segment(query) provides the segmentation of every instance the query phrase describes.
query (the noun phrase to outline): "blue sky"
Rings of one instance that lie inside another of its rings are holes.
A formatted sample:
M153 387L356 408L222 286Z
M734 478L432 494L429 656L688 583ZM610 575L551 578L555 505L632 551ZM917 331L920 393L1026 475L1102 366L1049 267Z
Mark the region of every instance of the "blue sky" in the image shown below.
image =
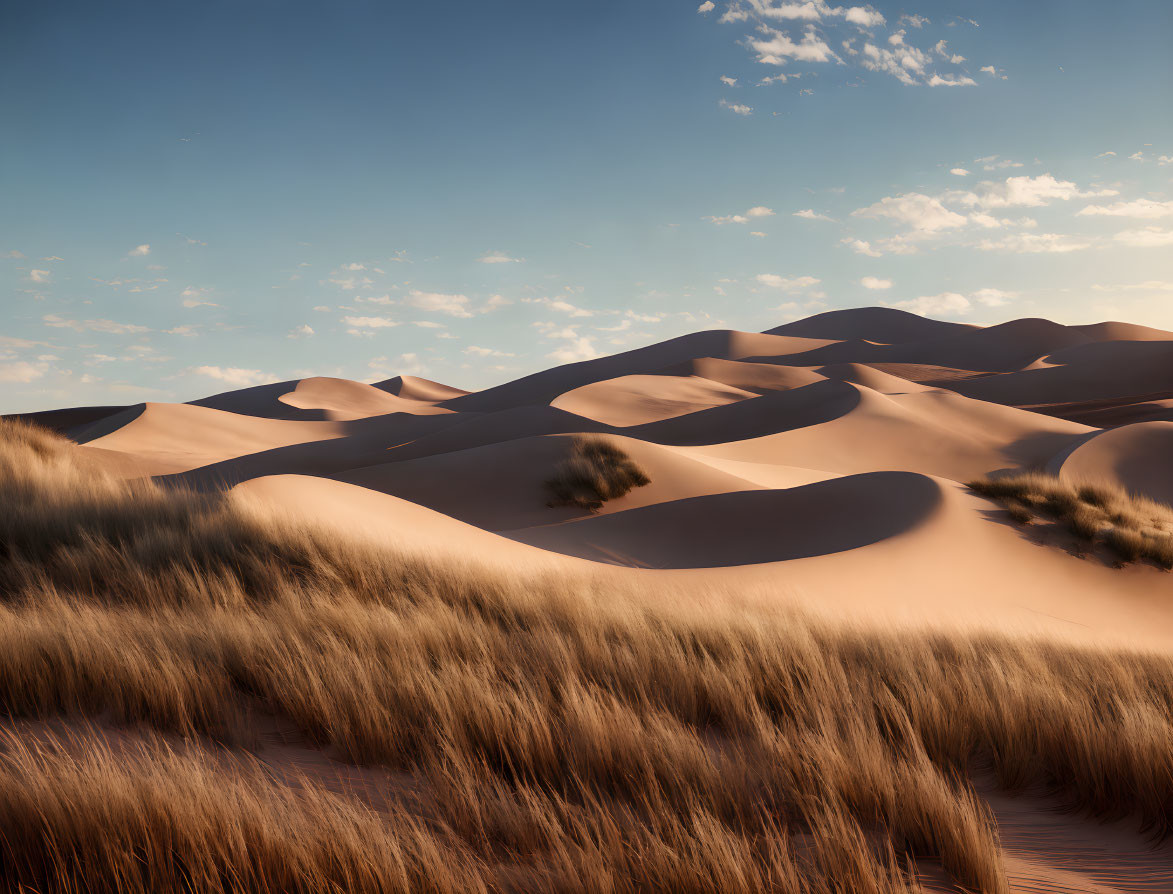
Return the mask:
M78 404L181 400L264 381L325 374L370 381L405 372L475 389L555 364L623 350L701 328L761 329L831 308L881 303L977 324L1033 315L1074 323L1113 318L1173 329L1173 57L1173 4L1144 0L1115 3L928 0L910 5L739 0L704 3L659 0L402 3L328 2L80 3L8 2L0 13L0 292L5 307L0 335L0 412Z

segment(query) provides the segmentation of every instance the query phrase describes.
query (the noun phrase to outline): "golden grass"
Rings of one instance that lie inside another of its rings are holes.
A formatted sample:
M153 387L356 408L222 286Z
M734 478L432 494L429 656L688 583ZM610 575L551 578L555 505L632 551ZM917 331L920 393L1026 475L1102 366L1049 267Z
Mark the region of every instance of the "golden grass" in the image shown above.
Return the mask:
M1035 519L1052 519L1063 526L1088 546L1100 543L1107 545L1121 564L1148 560L1162 568L1173 571L1173 507L1133 493L1113 484L1071 481L1039 472L1028 472L1002 477L981 479L967 483L970 488L1003 504L1015 521L1025 524Z
M569 456L559 464L552 477L544 483L551 496L549 507L575 505L593 512L601 508L604 502L622 497L633 489L650 484L650 479L628 454L612 443L601 438L574 438Z
M516 579L431 564L250 517L227 500L113 480L78 466L71 445L6 423L0 438L0 712L11 718L65 718L81 737L77 745L29 735L12 719L0 741L0 883L43 891L670 891L889 892L915 890L915 862L933 858L970 891L1003 893L1007 888L991 814L966 781L974 763L988 764L1012 790L1041 782L1093 815L1130 817L1157 836L1169 833L1173 808L1173 660L988 636L885 634L828 626L793 614L693 606L654 608L635 593L591 579ZM289 718L311 742L351 762L392 767L410 782L385 812L307 785L290 787L251 761L260 711ZM82 729L86 720L136 731L140 745L111 754Z

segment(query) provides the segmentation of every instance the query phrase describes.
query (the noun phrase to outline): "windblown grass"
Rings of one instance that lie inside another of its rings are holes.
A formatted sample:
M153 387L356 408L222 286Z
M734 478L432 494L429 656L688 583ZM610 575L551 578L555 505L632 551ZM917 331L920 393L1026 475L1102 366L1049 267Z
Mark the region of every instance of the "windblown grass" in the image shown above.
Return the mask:
M968 486L976 492L1001 502L1016 521L1025 524L1035 519L1050 519L1063 526L1089 547L1101 542L1109 547L1121 563L1149 560L1167 570L1173 570L1173 507L1130 492L1113 484L1070 481L1039 472L1030 472L1005 477L987 478L969 482Z
M969 891L1007 891L992 817L966 781L974 762L989 764L1009 789L1042 782L1093 815L1130 817L1157 836L1173 829L1173 660L995 637L865 633L789 614L692 606L653 608L636 593L590 579L516 579L431 564L251 517L228 500L118 481L79 467L66 443L5 423L0 444L0 712L12 718L64 718L79 730L87 719L143 730L141 747L115 755L90 742L33 744L14 724L0 739L0 883L43 891L651 891L893 892L915 890L915 862L934 858ZM390 766L411 782L386 812L306 785L293 790L251 763L258 709L288 718L314 743L351 762Z
M551 496L549 507L575 505L593 512L601 508L604 502L622 497L633 489L650 484L650 477L619 447L602 438L576 438L573 442L570 455L558 465L553 476L544 483Z

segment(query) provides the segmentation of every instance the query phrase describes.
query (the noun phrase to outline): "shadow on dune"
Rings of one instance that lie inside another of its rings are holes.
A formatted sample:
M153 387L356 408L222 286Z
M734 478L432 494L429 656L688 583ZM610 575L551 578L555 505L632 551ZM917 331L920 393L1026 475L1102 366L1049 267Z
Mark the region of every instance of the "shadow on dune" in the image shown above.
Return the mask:
M114 413L100 417L91 424L75 427L72 437L78 444L87 444L122 428L142 416L146 412L147 406L146 402L117 409Z
M824 423L844 416L860 405L861 396L857 387L840 381L826 380L780 392L770 392L758 397L699 411L686 415L622 429L621 433L630 437L676 446L703 446L768 436Z
M100 406L78 407L7 415L0 418L20 420L47 428L81 443L78 439L86 433L87 429L103 420L120 415L135 407L121 405L117 406Z
M343 437L294 444L243 455L174 475L160 476L155 479L160 485L186 487L204 491L226 489L254 478L271 475L298 474L325 477L345 471L388 461L397 446L434 433L457 422L456 415L419 416L403 412L337 423L344 431Z
M781 561L845 552L906 532L930 518L942 503L941 485L927 476L906 472L875 472L844 477L783 490L740 491L684 499L542 527L500 532L511 539L549 550L601 562L664 569L720 567Z

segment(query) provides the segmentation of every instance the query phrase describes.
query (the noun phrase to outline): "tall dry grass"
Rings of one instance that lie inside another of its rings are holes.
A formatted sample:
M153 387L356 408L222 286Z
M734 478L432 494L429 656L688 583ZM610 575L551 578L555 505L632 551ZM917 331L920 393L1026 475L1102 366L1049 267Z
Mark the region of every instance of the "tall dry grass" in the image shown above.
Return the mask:
M884 634L829 627L792 614L699 607L653 608L639 594L589 579L516 579L429 564L248 516L223 497L163 491L148 483L117 481L80 465L71 444L5 423L0 452L0 712L15 718L62 717L144 730L142 747L114 756L92 745L34 745L16 728L0 740L0 880L40 891L277 890L897 892L914 889L917 861L936 860L969 891L1004 892L1007 884L989 811L966 782L974 762L988 763L1009 789L1041 782L1098 817L1130 816L1155 835L1168 834L1173 810L1173 661L1160 657L986 637ZM293 790L249 763L259 709L289 718L313 743L348 761L396 768L411 784L388 812L306 786Z
M1001 502L1017 522L1027 525L1035 520L1051 520L1064 527L1088 548L1102 542L1112 551L1120 564L1148 560L1166 570L1173 570L1173 507L1129 491L1113 483L1072 481L1041 472L1026 472L1018 474L972 481L968 486L976 492Z

